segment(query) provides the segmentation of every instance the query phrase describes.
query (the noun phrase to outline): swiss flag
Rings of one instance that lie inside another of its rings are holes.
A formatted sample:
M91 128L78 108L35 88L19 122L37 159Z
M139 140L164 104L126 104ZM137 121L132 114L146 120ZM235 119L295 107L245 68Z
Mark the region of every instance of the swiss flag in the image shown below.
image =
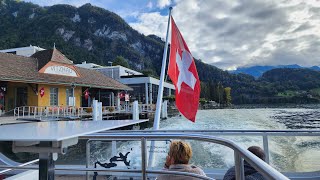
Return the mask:
M40 90L40 94L41 98L44 96L45 92L44 88L43 86Z
M171 16L172 26L171 24L172 30L171 38L170 55L170 61L168 71L170 78L175 86L176 91L175 92L176 105L179 110L185 117L195 123L196 112L197 113L200 94L200 82L197 71L195 63L193 58L188 47L175 23L173 18Z
M88 99L90 95L88 87L84 92L85 100L89 100Z

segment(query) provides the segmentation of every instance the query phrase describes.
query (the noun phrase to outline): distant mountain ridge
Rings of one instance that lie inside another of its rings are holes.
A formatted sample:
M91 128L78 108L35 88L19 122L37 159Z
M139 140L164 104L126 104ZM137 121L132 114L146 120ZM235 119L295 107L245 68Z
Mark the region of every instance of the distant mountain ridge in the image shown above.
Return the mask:
M299 65L295 64L291 64L293 65L287 65L269 66L258 66L244 67L240 67L235 70L231 71L229 71L230 73L237 74L242 73L254 76L256 78L258 78L262 76L265 72L273 69L282 68L300 69L310 69L318 71L320 71L320 67L318 66L307 67L303 67Z

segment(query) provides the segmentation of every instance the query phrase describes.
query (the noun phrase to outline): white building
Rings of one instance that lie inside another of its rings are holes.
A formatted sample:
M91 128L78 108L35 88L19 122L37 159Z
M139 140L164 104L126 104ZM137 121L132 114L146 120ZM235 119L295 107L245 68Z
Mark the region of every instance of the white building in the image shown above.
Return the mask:
M0 50L0 52L6 53L10 53L22 56L30 57L30 56L39 51L41 51L45 50L45 49L35 46L29 45L31 46L16 48Z
M137 100L140 102L148 104L155 104L156 102L158 91L159 84L159 80L155 78L146 76L139 72L119 65L115 66L102 67L99 65L92 63L88 63L84 62L81 64L75 65L80 67L94 69L101 72L107 76L112 78L134 89L130 93L131 100ZM164 85L164 97L167 96L173 95L175 89L173 84L165 82Z
M77 64L76 66L83 68L91 69L103 67L103 66L92 63L88 63L85 61L83 62L81 63L83 64Z

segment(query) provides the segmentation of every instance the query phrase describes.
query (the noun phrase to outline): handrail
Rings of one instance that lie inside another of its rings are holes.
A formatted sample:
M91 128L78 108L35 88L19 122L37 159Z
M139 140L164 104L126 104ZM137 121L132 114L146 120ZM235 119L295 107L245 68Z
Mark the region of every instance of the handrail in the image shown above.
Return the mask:
M236 179L243 179L243 166L242 159L246 160L252 166L263 175L269 179L277 180L282 179L286 180L288 178L251 153L234 143L233 141L222 138L215 137L206 135L196 134L171 133L155 133L151 134L141 133L130 133L123 132L119 133L97 133L89 135L81 136L80 139L101 140L107 140L111 141L118 140L141 140L141 138L152 140L182 139L197 140L202 141L220 144L228 147L234 150L235 154L235 164L240 166L236 166Z
M236 179L244 179L243 164L243 159L247 162L264 176L268 179L282 179L287 180L288 178L248 151L239 146L232 141L223 138L215 137L207 135L195 134L190 134L169 132L163 133L155 132L151 134L146 133L142 132L136 133L129 133L125 131L115 133L97 133L89 135L81 136L80 139L99 140L105 141L124 140L140 140L142 148L141 150L142 156L147 156L146 155L146 140L158 140L179 139L183 139L203 141L213 143L215 143L226 146L234 150L235 155L236 175ZM191 176L187 173L171 171L158 171L144 168L146 161L144 157L142 163L142 169L140 170L113 169L73 168L55 168L55 170L60 171L73 171L96 172L129 172L142 173L145 180L146 178L145 173L158 174L171 174ZM23 169L34 169L37 167L27 167L5 166L0 166L0 168ZM198 178L203 179L211 179L209 178L203 178L199 176ZM199 175L192 176L195 177Z
M57 167L59 168L54 168L55 171L69 171L88 172L114 172L114 173L118 172L137 173L141 173L142 169L141 170L137 169L106 169L86 168L69 168ZM147 170L144 172L152 174L160 174L179 175L188 176L206 180L212 180L212 178L196 174L184 172L175 171L155 170ZM4 166L0 165L0 169L3 168L10 168L20 170L38 170L39 168L40 167L32 166L25 167L17 166Z
M229 130L111 130L100 132L101 133L124 133L128 132L133 133L139 132L140 133L161 133L166 132L164 133L171 132L175 132L184 133L182 132L189 133L232 133L236 133L238 132L243 133L243 132L252 134L253 135L257 135L263 133L270 133L278 135L288 135L283 133L318 133L320 134L320 130L275 130L250 130L234 129L236 130L231 129ZM303 135L301 134L301 136L305 136ZM308 134L309 137L310 134Z
M19 164L18 167L23 167L28 165L33 164L40 161L38 160L40 159L36 159L22 164ZM15 167L17 166L13 166L12 170L11 168L10 170L10 166L9 169L7 169L0 171L0 175L11 171L18 168ZM7 165L6 168L8 167Z
M269 163L270 157L268 139L269 136L320 136L320 130L129 130L131 131L125 130L112 130L108 131L100 132L101 133L111 133L126 132L131 134L134 133L166 133L170 132L189 133L199 133L208 135L225 136L239 136L237 135L244 136L242 135L249 136L261 136L262 138L263 148L265 152L266 156L265 158L265 162Z
M42 117L51 117L55 116L60 117L73 116L80 117L88 115L92 115L92 107L85 107L63 106L21 106L19 107L15 107L13 110L15 118L16 116L19 118L31 117L35 118ZM102 107L103 113L103 115L106 115L114 113L132 113L132 108L134 107L130 104L128 105L120 106L119 108L116 106L104 106ZM139 113L148 112L153 112L153 105L151 104L139 104Z

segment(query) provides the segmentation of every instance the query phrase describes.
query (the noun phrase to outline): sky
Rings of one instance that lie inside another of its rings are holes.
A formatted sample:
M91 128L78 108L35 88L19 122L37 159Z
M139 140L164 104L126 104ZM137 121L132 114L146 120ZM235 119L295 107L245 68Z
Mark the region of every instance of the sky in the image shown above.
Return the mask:
M238 67L243 67L257 65L279 65L298 64L302 66L320 66L320 0L49 0L24 0L43 6L50 6L56 4L70 4L78 7L86 3L101 7L116 13L128 22L133 28L146 35L153 34L165 39L168 18L169 6L173 7L172 15L192 54L195 58L200 59L204 62L226 70L232 70Z

